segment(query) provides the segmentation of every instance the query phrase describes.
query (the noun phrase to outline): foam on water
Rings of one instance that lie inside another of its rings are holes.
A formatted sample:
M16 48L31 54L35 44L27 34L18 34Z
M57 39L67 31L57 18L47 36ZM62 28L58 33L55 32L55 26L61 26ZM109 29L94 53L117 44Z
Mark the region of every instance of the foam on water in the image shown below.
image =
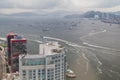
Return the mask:
M89 69L89 59L84 55L86 54L82 53L82 57L86 60L86 70L85 74L87 74Z
M57 38L50 37L44 36L44 38L49 39L51 39L63 42L68 45L70 46L77 47L84 47L79 45L78 45L74 43L61 39Z

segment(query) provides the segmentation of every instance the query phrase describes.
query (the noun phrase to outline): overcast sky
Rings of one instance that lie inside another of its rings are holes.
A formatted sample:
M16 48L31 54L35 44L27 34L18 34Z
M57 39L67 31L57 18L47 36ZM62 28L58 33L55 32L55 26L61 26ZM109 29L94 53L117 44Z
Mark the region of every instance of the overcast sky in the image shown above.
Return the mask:
M82 12L90 10L94 10L107 11L105 12L110 11L119 11L120 9L120 0L0 0L0 13L10 14L15 13L24 12L28 12L43 11L49 12L52 11L77 11Z

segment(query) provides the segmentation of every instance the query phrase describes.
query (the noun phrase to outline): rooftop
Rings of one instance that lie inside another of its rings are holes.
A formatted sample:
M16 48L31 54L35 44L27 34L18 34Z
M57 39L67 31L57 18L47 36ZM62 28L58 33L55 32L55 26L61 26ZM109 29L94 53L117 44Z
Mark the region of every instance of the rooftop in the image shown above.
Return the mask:
M33 55L26 54L28 55L23 57L28 58L41 58L39 57L43 58L49 55L60 54L63 50L63 45L62 47L59 43L58 45L58 42L50 42L48 43L40 44L39 49L39 54ZM24 56L19 56L22 57Z
M20 35L16 35L12 40L27 40L24 38L22 38L24 37Z
M13 35L18 35L16 33L12 32L11 32L7 34L8 36Z
M40 45L39 49L40 47L39 51L40 49L39 54L47 55L51 55L59 53L61 53L63 49L63 45L62 47L59 43L58 45L58 42L48 42L50 43L40 44Z
M26 42L27 41L26 38L24 38L21 36L18 35L16 36L12 39L10 40L13 42Z

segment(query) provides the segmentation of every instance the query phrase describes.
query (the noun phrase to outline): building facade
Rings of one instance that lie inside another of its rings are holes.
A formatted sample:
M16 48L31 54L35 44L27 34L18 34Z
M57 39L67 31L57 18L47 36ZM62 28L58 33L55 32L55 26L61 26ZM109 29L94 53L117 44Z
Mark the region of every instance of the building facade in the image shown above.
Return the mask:
M40 44L40 53L37 55L20 55L19 58L19 72L20 80L65 80L65 70L66 70L65 66L66 62L66 58L64 50L65 49L56 42L53 42L51 43Z
M9 63L8 61L9 65L11 65L11 39L12 39L16 36L18 35L12 32L11 31L8 35L7 33L7 55L8 59Z
M0 54L0 79L3 79L3 68L4 64L2 62L2 57ZM0 53L1 54L1 51Z
M14 73L19 71L19 55L22 54L27 54L27 40L24 38L20 36L16 36L13 40L12 38L10 44L11 42L11 71Z
M5 76L6 70L6 66L5 53L4 49L1 45L0 48L0 80L2 80Z

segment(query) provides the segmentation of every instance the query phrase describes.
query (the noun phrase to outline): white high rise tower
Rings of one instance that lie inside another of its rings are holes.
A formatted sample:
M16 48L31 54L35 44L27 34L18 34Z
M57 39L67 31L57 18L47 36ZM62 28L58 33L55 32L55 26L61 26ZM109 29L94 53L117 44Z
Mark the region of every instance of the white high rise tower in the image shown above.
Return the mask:
M64 50L64 48L56 42L52 42L48 43L40 44L40 53L37 55L28 55L24 56L24 55L19 56L19 66L20 64L19 70L20 80L65 80L65 70L66 58Z

